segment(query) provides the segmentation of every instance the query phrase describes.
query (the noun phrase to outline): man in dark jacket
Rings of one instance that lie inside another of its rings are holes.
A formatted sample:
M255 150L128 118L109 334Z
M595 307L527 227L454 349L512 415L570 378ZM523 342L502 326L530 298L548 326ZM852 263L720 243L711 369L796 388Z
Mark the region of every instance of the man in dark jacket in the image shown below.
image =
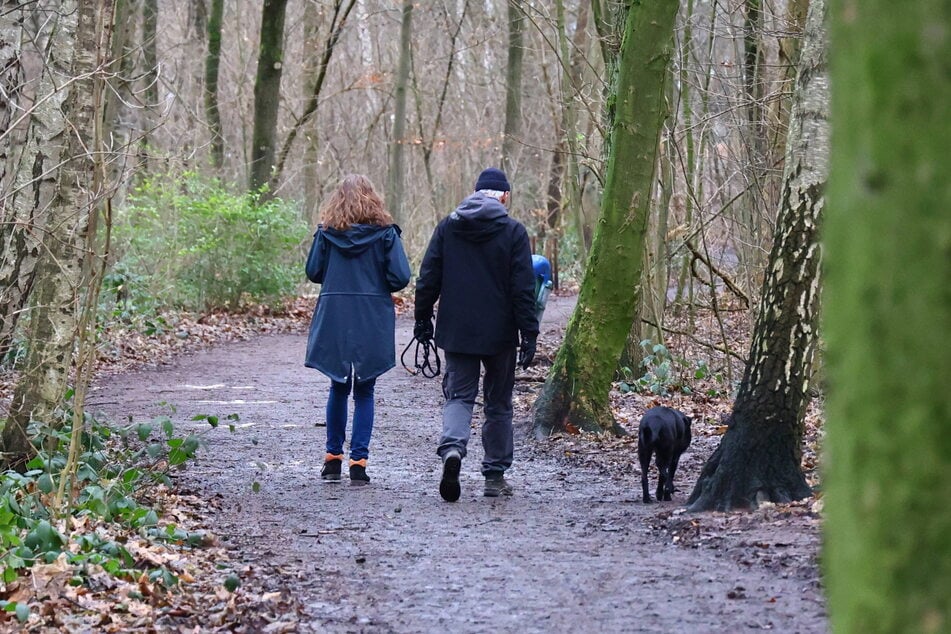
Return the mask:
M512 398L517 347L519 364L527 368L534 357L539 326L535 312L534 281L528 235L523 225L509 216L506 209L511 188L503 171L491 167L479 174L474 193L461 202L455 211L437 225L423 260L417 282L415 305L415 335L421 342L434 337L436 345L445 351L443 430L437 452L444 461L440 492L444 500L454 502L460 497L459 474L468 443L473 408L478 391L481 366L485 368L482 438L484 454L481 470L485 478L484 496L511 495L512 489L503 477L513 460ZM434 330L432 320L437 298L439 309Z

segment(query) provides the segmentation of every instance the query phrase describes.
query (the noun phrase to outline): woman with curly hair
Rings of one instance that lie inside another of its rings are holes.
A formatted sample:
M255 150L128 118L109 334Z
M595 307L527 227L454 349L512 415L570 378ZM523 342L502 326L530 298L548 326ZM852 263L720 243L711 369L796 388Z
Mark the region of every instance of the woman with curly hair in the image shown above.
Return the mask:
M395 312L390 293L403 289L410 280L410 268L400 237L400 231L367 176L347 175L322 207L320 225L316 231L306 266L308 279L322 285L310 328L305 366L318 370L331 379L331 385L326 407L326 454L321 476L324 481L340 481L346 435L349 395L353 393L354 409L350 447L349 473L351 485L364 485L370 482L366 469L374 417L374 387L377 378L395 365Z

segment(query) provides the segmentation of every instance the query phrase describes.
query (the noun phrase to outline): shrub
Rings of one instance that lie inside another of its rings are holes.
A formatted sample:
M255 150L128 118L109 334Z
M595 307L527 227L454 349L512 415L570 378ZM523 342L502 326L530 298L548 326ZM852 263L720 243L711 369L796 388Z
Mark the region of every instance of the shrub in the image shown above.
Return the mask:
M160 305L194 310L233 309L245 302L272 302L292 294L302 277L302 244L309 232L294 206L278 199L265 200L260 192L234 193L220 184L189 173L176 178L158 177L147 181L137 188L115 222L117 260L107 286L115 295L117 312Z

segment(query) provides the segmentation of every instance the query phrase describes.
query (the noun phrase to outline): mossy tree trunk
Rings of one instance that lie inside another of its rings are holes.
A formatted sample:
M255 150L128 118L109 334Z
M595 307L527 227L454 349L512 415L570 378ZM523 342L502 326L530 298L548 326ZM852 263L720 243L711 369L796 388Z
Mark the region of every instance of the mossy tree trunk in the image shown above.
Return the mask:
M263 5L257 71L254 89L254 124L252 136L252 147L249 183L251 190L256 190L268 183L275 160L276 136L280 98L283 56L284 28L287 0L264 0Z
M204 105L207 124L211 137L211 158L212 166L217 170L223 166L224 158L224 146L220 111L219 106L219 91L218 87L224 0L211 0L211 10L207 25L207 35L208 45L205 63Z
M648 213L651 207L651 192L659 135L666 113L664 87L678 2L664 0L635 6L628 14L622 46L615 102L616 112L611 130L612 153L608 162L601 213L576 308L569 322L565 339L535 407L535 433L544 437L553 430L575 427L592 430L617 429L608 401L608 394L638 301L636 289L640 280Z
M899 6L880 0L855 3L832 2L831 16L834 141L832 150L828 216L825 228L827 282L825 292L826 371L829 381L824 459L825 520L823 563L833 629L837 632L951 632L951 390L951 195L948 151L951 146L951 5L945 0L928 0Z
M715 453L709 458L688 501L690 511L723 510L754 507L763 501L786 502L811 496L800 465L805 410L808 403L809 382L818 336L820 283L818 230L824 205L824 192L828 174L829 132L828 116L829 100L826 61L826 38L823 24L824 0L811 0L787 142L783 189L780 208L747 365L731 416L729 427Z

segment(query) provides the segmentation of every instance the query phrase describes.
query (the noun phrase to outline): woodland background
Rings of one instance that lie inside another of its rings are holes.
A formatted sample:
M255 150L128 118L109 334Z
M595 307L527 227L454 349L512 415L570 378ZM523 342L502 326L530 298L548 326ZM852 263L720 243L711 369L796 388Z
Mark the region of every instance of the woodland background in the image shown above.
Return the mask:
M415 264L435 224L466 195L481 168L500 164L514 185L511 213L528 227L536 252L550 257L559 287L580 289L579 304L536 405L535 432L617 429L608 399L610 390L690 391L692 380L714 380L713 393L736 396L724 441L707 464L690 500L692 510L745 508L815 495L803 476L803 421L807 405L830 389L830 432L840 460L830 462L831 543L832 596L845 628L914 621L926 632L947 627L947 564L941 563L941 585L910 571L908 562L931 542L901 540L904 556L887 558L889 574L861 574L861 566L894 537L896 515L929 536L945 534L948 514L925 505L899 511L916 481L948 483L948 440L936 427L950 415L936 378L948 376L947 359L937 354L948 334L947 173L939 149L947 146L949 17L946 3L930 0L895 15L885 3L747 0L663 2L568 1L171 0L4 0L0 5L0 361L13 378L1 394L8 411L3 431L4 479L4 581L14 583L41 555L57 557L69 533L63 519L80 510L148 532L157 520L133 495L142 483L191 458L200 443L167 421L122 431L147 446L123 449L125 463L107 455L110 433L89 420L83 404L97 363L118 335L183 337L182 310L205 319L217 311L280 312L301 290L300 263L317 222L320 203L346 172L366 173L383 192ZM94 540L83 550L127 570L123 553ZM824 336L819 333L821 259L829 269ZM906 451L893 450L889 416L902 418ZM839 592L856 578L871 579L865 593ZM918 365L900 361L898 379L881 367L918 355ZM902 456L924 448L927 459L907 462ZM7 598L6 609L21 618L21 604ZM827 177L833 203L824 221ZM887 476L896 469L907 476L894 484ZM836 125L830 160L829 119Z

